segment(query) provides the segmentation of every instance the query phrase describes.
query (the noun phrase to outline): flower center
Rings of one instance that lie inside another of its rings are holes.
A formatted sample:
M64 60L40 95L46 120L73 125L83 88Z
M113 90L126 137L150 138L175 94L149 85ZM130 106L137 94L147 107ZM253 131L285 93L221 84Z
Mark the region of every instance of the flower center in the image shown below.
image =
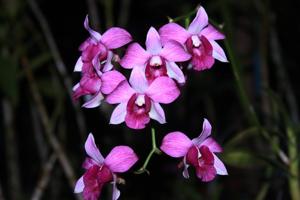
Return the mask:
M156 79L158 77L163 76L167 76L167 72L166 63L164 59L159 56L156 55L151 57L146 66L145 72L146 76L147 79L149 83L150 83Z
M198 47L202 44L198 36L197 35L193 35L191 38L193 46L196 47Z
M146 114L150 111L151 105L151 101L149 97L145 95L141 94L134 94L129 100L127 106L127 110L130 114L141 115Z

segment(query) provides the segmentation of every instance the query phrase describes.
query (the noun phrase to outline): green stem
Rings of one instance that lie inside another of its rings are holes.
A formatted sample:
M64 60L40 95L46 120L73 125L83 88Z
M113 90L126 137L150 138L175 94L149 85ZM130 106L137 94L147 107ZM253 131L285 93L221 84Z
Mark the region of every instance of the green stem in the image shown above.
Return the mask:
M147 170L147 166L151 158L154 153L158 154L162 153L161 152L157 147L156 143L155 130L154 128L151 129L152 143L152 149L148 155L143 165L140 169L135 172L137 174L141 174L147 172L145 173L149 174L151 173Z
M289 125L287 129L287 134L289 142L288 149L290 162L289 169L290 173L289 180L289 186L291 197L292 200L300 200L300 194L299 187L300 189L299 178L299 171L298 173L299 166L297 146L297 140L296 135L293 129L292 129Z

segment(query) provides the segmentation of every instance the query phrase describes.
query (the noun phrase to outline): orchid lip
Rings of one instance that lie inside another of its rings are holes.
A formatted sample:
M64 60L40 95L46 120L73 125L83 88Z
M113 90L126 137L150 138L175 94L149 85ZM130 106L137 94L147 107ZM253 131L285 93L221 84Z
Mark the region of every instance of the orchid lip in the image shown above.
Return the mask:
M191 38L192 42L194 47L198 47L202 44L198 36L197 35L193 35Z

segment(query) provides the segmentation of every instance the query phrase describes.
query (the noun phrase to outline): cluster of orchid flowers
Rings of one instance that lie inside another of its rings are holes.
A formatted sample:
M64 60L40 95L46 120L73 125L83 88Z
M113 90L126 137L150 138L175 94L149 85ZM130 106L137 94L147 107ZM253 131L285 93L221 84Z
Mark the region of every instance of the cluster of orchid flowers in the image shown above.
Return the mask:
M76 63L74 71L81 72L81 80L74 87L74 100L84 96L86 100L82 107L91 108L99 106L103 100L110 104L118 104L113 111L110 120L110 124L120 124L125 122L128 127L134 129L143 129L150 122L150 118L155 120L162 124L166 123L164 111L160 104L169 104L176 100L180 93L180 86L184 85L186 78L182 70L183 67L200 71L211 68L216 59L223 62L228 62L223 50L215 40L224 39L224 35L215 28L209 24L207 14L203 7L200 7L195 18L187 29L175 23L169 23L161 27L158 32L153 26L148 30L146 41L146 50L136 42L129 45L124 56L120 59L115 50L131 42L133 37L124 29L115 27L109 29L102 35L89 27L88 16L84 22L84 26L91 36L80 46L81 55ZM95 143L93 135L90 134L85 144L85 149L88 156L83 165L87 172L76 182L75 193L82 193L85 200L95 200L99 198L102 187L109 182L113 182L113 200L117 200L121 193L117 188L117 174L127 171L137 162L138 158L134 151L128 146L115 146L106 158L102 156ZM168 155L175 158L184 157L181 164L184 168L183 173L184 178L189 178L188 166L194 166L198 178L205 182L213 180L217 174L226 175L227 171L223 163L215 154L223 151L215 140L210 137L211 131L211 124L205 119L203 123L203 130L199 137L191 140L182 132L173 132L166 135L163 139L160 149ZM116 63L126 69L132 69L128 82L126 77L115 68Z

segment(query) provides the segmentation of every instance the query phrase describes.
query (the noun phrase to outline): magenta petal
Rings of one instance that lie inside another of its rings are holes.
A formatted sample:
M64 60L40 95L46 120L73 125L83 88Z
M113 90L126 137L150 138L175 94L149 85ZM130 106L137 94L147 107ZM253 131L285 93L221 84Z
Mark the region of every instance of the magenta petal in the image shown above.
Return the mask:
M146 47L147 51L154 55L159 54L159 53L162 49L162 45L161 43L159 34L155 28L151 27L148 32L147 34L146 43Z
M76 183L74 191L74 193L79 193L83 192L84 186L83 177L84 176L80 177Z
M161 38L162 43L165 44L170 40L174 40L182 44L184 44L186 41L189 36L190 38L190 35L184 28L179 25L175 23L170 23L165 25L159 29L159 33Z
M161 125L162 124L166 123L164 110L163 109L160 105L160 104L155 102L153 103L152 101L151 109L149 113L149 117L153 119L158 121Z
M196 169L197 177L201 179L203 182L207 182L211 181L215 178L216 174L216 170L213 166L209 165L204 165L206 166L198 167Z
M103 73L103 75L101 77L102 83L101 87L101 91L105 94L108 94L112 92L120 83L126 79L121 73L115 70L111 71L110 71Z
M127 102L125 103L120 103L114 110L111 116L110 120L110 124L119 124L123 122L124 122L127 111L126 110L127 106Z
M191 57L191 55L185 51L183 46L178 42L174 40L169 40L164 46L164 47L161 52L160 55L161 56L169 61L177 62L181 62L189 60Z
M135 113L127 113L126 117L125 118L125 122L128 127L134 129L144 129L147 123L148 124L150 121L150 119L147 113L141 114L140 115Z
M135 92L130 86L127 81L128 80L123 80L114 91L106 97L106 101L110 104L115 104L125 102L127 102L129 99Z
M120 47L130 42L132 39L131 35L124 29L116 27L114 27L109 29L102 35L101 42L109 49L115 49Z
M212 40L209 41L213 48L213 57L218 60L222 62L228 62L227 58L224 51L220 45L216 42Z
M84 26L86 30L90 33L90 35L94 40L99 41L100 41L101 35L101 34L95 31L91 28L90 29L89 22L88 15L87 15L84 22Z
M104 99L104 98L101 92L96 93L89 101L88 101L83 104L82 107L89 108L94 108L100 105L102 100Z
M92 133L90 133L85 143L85 150L87 154L99 164L103 163L104 159L96 145Z
M153 101L166 104L173 102L180 94L180 92L176 84L173 80L168 77L158 77L153 81L147 90L146 93Z
M147 52L137 43L130 44L123 58L121 59L120 64L122 67L130 69L139 66L144 66L147 61L150 57L151 55Z
M168 134L163 138L162 144L160 148L162 151L172 157L179 158L177 157L182 157L186 155L188 151L192 144L192 142L184 133L180 132L172 132Z
M199 147L203 145L203 146L207 146L210 150L212 152L222 152L223 150L222 148L213 138L209 137L203 141L200 145Z
M82 71L83 63L81 58L80 56L76 63L74 68L74 72L78 72Z
M107 165L112 172L120 173L128 171L133 165L137 162L138 158L137 156L131 148L127 146L116 146L118 147L114 147L105 159L104 163Z
M201 35L205 36L208 40L220 40L225 38L225 35L219 31L211 25L209 24L208 26L201 31Z
M226 168L222 161L214 154L213 153L214 159L214 166L216 170L217 174L222 175L228 175L227 169Z
M98 165L97 162L92 159L93 158L87 157L84 162L83 161L82 167L87 170L91 167L95 165Z
M202 132L201 133L197 138L195 138L192 140L193 142L196 146L200 146L209 135L210 137L212 127L211 126L211 125L207 119L204 119Z
M185 83L185 77L182 71L175 62L167 62L166 65L167 69L167 73L169 77L175 79L178 83L182 84Z
M206 12L204 8L202 7L200 7L197 12L197 14L196 16L190 25L188 29L188 32L192 34L199 34L204 27L208 25L208 17Z
M146 77L145 78L145 73L140 67L136 67L132 70L129 81L133 89L137 91L137 92L142 94L146 91L148 87L148 83Z
M108 53L107 58L102 71L105 72L109 71L113 68L112 59L114 55L112 51L108 51Z

